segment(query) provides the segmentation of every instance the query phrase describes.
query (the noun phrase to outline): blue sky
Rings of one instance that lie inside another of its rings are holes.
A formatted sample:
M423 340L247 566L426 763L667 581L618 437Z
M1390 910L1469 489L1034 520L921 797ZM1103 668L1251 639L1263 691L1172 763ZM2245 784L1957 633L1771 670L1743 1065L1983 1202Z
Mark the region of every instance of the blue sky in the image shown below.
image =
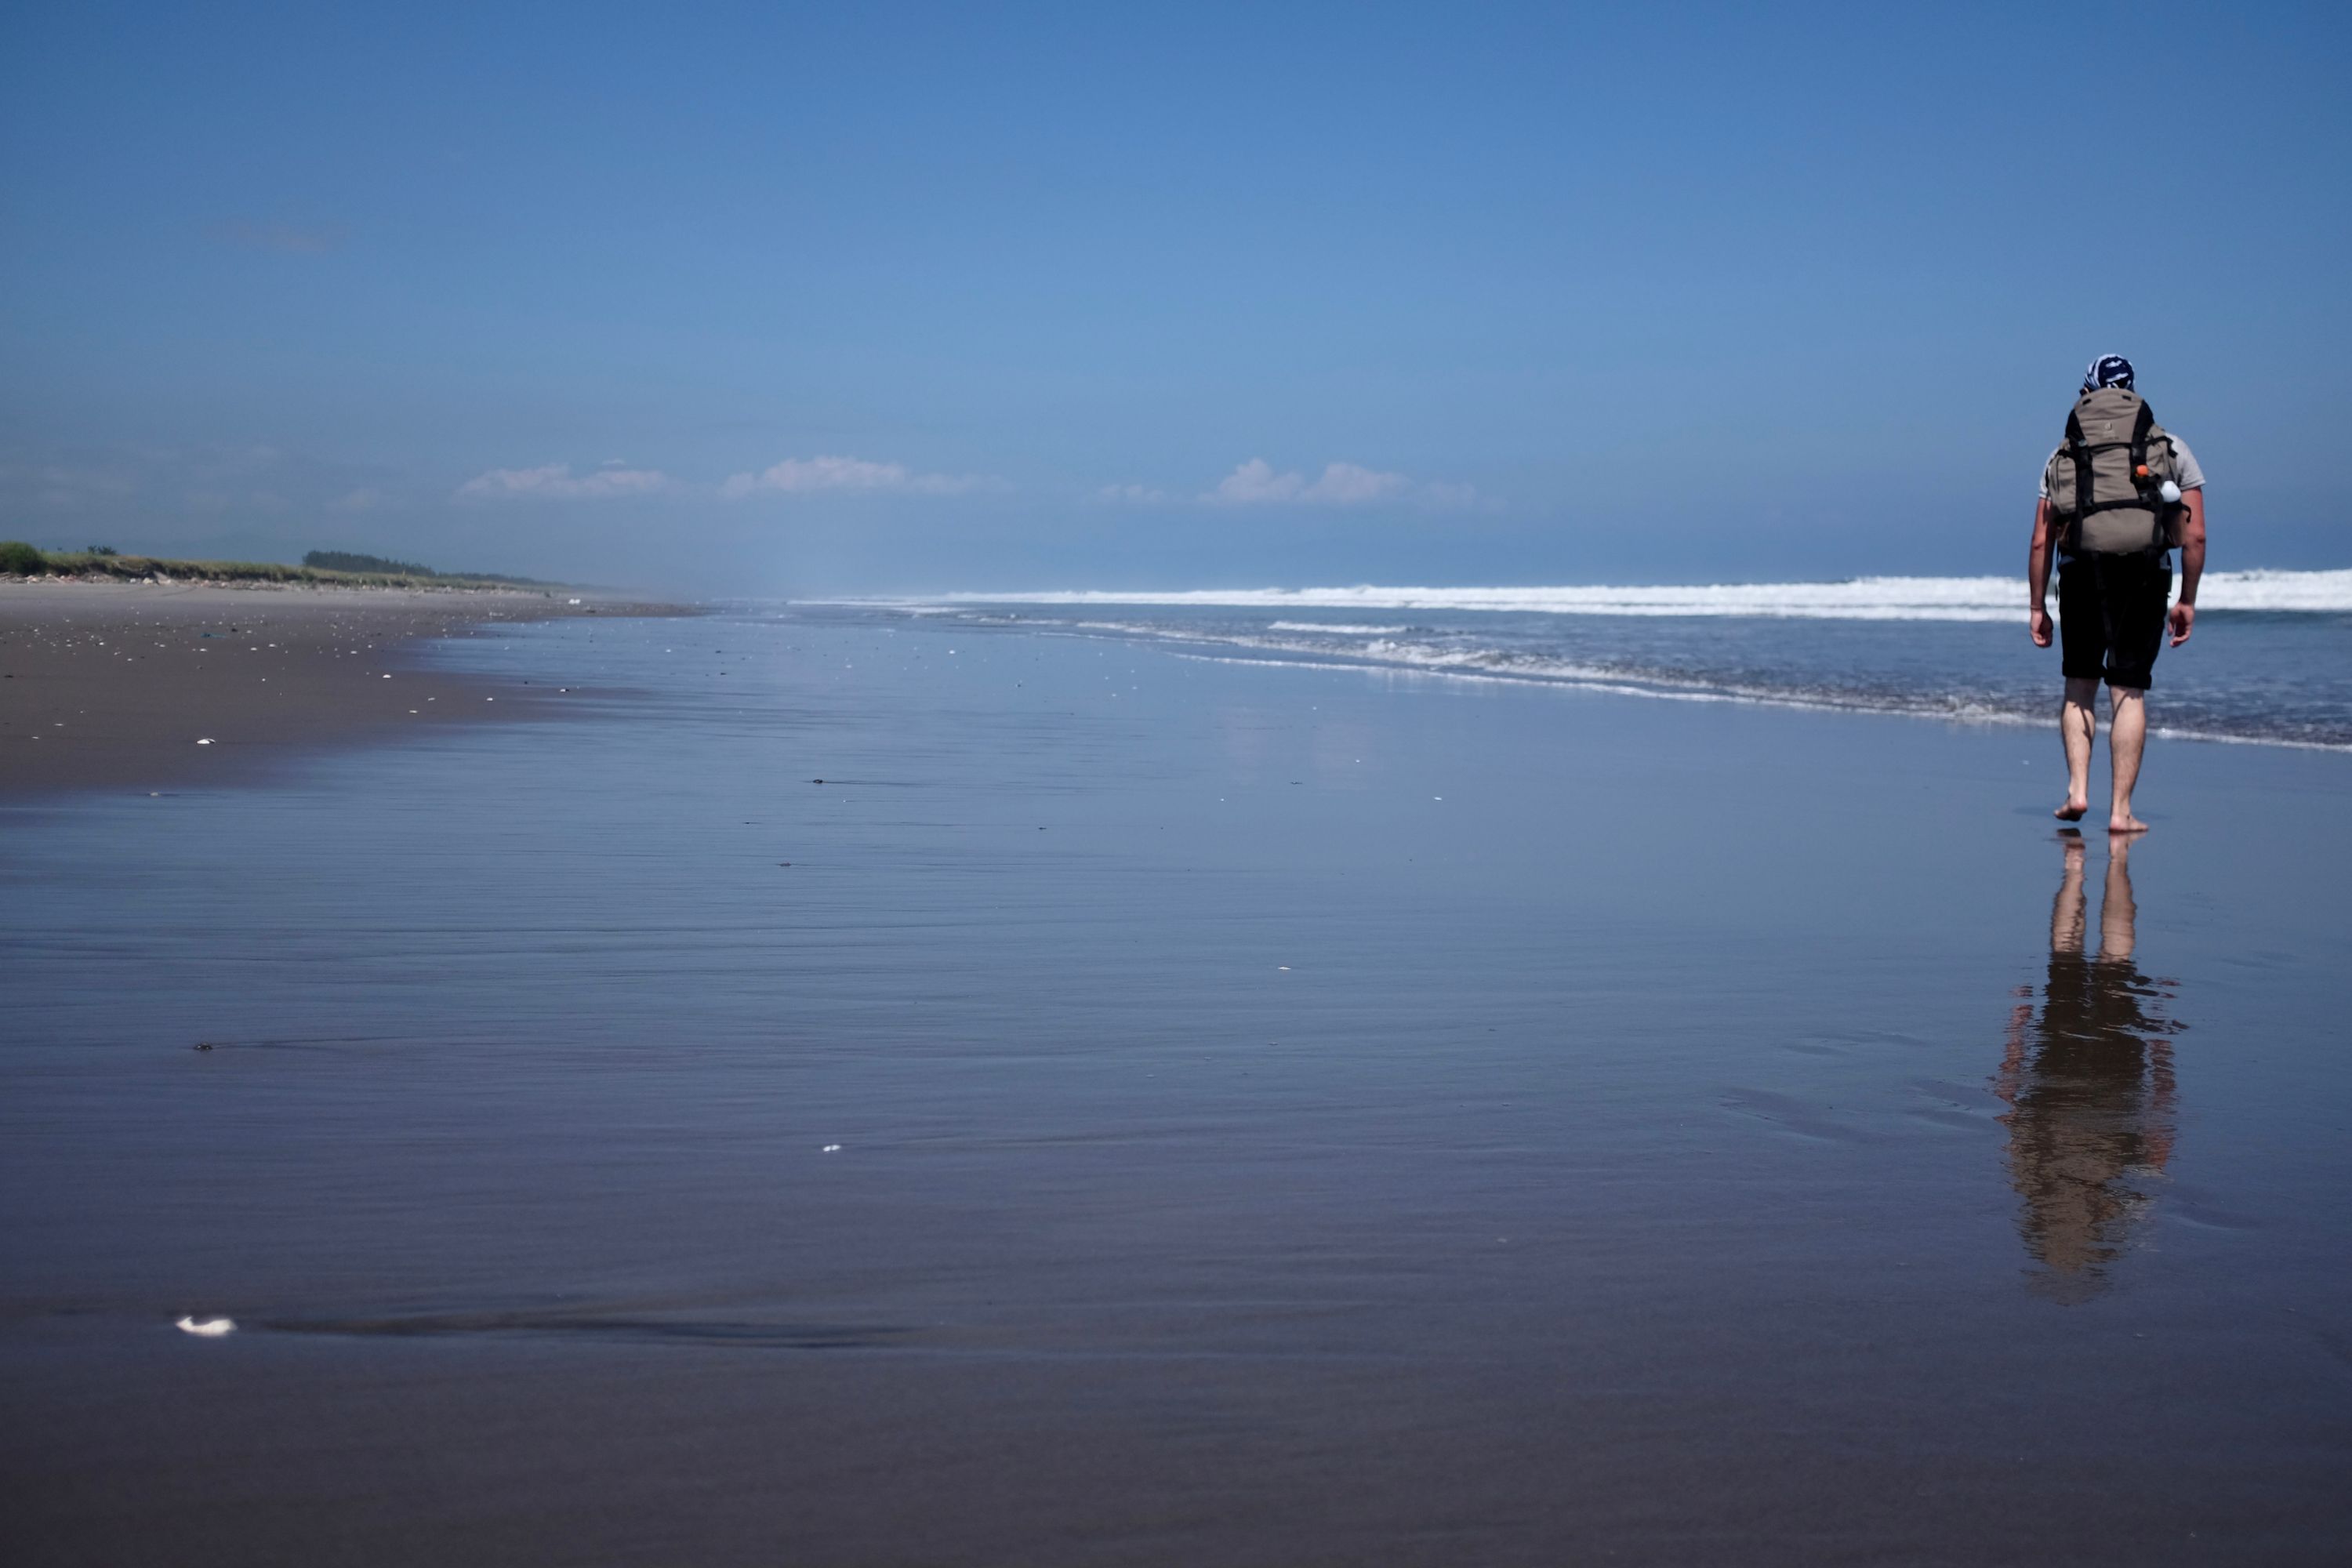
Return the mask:
M2352 348L2352 25L2343 5L1731 6L604 6L432 7L17 5L0 23L0 536L285 558L314 546L367 549L447 564L741 593L1323 583L1696 581L2017 570L2034 479L2088 357L2121 351L2210 471L2218 565L2352 564L2341 466Z

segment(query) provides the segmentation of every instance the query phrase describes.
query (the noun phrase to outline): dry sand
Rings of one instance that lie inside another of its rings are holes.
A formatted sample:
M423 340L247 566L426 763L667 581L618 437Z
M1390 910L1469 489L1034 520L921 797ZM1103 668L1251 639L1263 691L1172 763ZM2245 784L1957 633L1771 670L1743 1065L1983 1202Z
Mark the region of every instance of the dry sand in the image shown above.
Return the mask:
M681 613L674 606L532 592L196 586L0 582L0 798L90 789L146 791L246 779L323 746L392 740L417 726L513 720L547 713L564 693L519 682L489 682L422 670L415 650L424 639L478 634L494 625L572 616Z

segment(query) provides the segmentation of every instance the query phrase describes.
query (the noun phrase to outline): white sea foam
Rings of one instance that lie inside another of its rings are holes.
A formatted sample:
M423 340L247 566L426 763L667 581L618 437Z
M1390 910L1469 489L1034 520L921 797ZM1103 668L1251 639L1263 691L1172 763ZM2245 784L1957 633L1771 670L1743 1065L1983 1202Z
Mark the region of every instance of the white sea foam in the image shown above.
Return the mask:
M1343 663L1307 657L1276 659L1243 653L1223 655L1176 650L1175 658L1216 664L1361 672L1394 679L1480 682L1534 682L1593 692L1678 702L1729 704L1815 711L1877 714L2007 728L2046 727L2047 713L2021 711L1960 696L1941 700L1903 701L1867 694L1816 692L1626 677L1559 661L1530 659L1508 666L1484 665L1479 656L1383 658L1374 663ZM2352 752L2352 746L2337 742L2237 733L2189 726L2151 726L2151 733L2164 739L2274 747L2339 753Z
M1556 684L1664 700L1894 713L1976 723L2046 724L2046 702L2038 688L2029 697L2011 679L1969 672L1965 656L1942 683L1890 682L1851 666L1853 650L1835 638L1821 645L1799 628L1807 622L2021 622L2025 584L2016 578L1878 578L1842 583L1525 588L1382 587L963 595L921 601L856 601L899 615L913 609L1024 627L1047 637L1129 637L1181 656L1305 667L1384 670L1393 677ZM2324 691L2315 708L2285 708L2267 690L2233 691L2224 683L2158 731L2170 736L2347 751L2341 700ZM1765 639L1781 653L1723 665L1656 655L1647 638L1483 618L1483 614L1529 616L1741 616L1789 626L1789 635ZM2207 574L2200 601L2206 611L2284 615L2352 614L2352 572L2255 571ZM1362 616L1362 610L1429 612L1409 623ZM1331 619L1280 617L1281 611L1326 613ZM2302 637L2303 632L2253 632L2248 635ZM1155 614L1202 609L1227 614Z
M2210 573L2203 576L2198 601L2200 609L2253 611L2342 613L2352 610L2352 569L2326 571L2277 571L2257 570Z
M1952 621L2005 621L2023 618L2026 591L2021 578L1981 577L1870 577L1833 583L1538 587L1423 587L1381 586L1187 590L1162 592L1086 591L950 595L919 602L927 605L970 604L1299 609L1464 611L1634 616L1739 616L1767 618ZM2259 570L2210 573L2203 579L2199 607L2208 611L2352 612L2352 569L2308 572ZM1278 629L1381 635L1403 628L1293 623Z

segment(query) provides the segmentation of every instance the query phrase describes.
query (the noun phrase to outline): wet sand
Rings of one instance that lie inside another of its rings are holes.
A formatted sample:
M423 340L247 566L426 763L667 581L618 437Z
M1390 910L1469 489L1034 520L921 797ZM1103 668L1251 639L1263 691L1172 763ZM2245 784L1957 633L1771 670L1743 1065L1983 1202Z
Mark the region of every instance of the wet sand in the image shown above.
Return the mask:
M92 789L140 792L252 781L293 760L340 746L395 741L405 731L542 714L556 692L491 676L462 678L423 668L415 647L428 639L483 635L487 627L573 616L675 612L604 595L574 606L571 592L420 591L0 582L0 799Z
M0 960L9 976L0 1113L0 1552L11 1563L2330 1563L2352 1552L2352 1078L2340 1051L2346 758L2253 747L2152 745L2136 845L2053 834L2058 747L2042 733L1186 658L1135 646L945 626L719 617L551 626L421 647L437 679L583 677L602 694L572 723L445 728L432 743L336 753L256 788L0 806ZM183 1314L236 1321L219 1340L180 1332Z

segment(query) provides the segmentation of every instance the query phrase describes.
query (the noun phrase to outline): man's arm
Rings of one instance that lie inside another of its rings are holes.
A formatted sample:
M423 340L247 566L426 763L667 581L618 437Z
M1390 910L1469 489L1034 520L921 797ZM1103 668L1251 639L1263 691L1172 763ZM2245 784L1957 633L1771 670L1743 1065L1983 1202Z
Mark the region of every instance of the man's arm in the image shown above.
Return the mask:
M2196 598L2206 556L2206 529L2203 490L2201 487L2185 491L2181 500L2185 511L2181 533L2181 582L2179 595L2171 611L2169 646L2179 647L2192 636Z
M2037 500L2029 554L2029 631L2035 647L2048 647L2053 640L2053 626L2045 603L2051 566L2050 509L2047 497ZM2198 558L2201 566L2201 527Z

